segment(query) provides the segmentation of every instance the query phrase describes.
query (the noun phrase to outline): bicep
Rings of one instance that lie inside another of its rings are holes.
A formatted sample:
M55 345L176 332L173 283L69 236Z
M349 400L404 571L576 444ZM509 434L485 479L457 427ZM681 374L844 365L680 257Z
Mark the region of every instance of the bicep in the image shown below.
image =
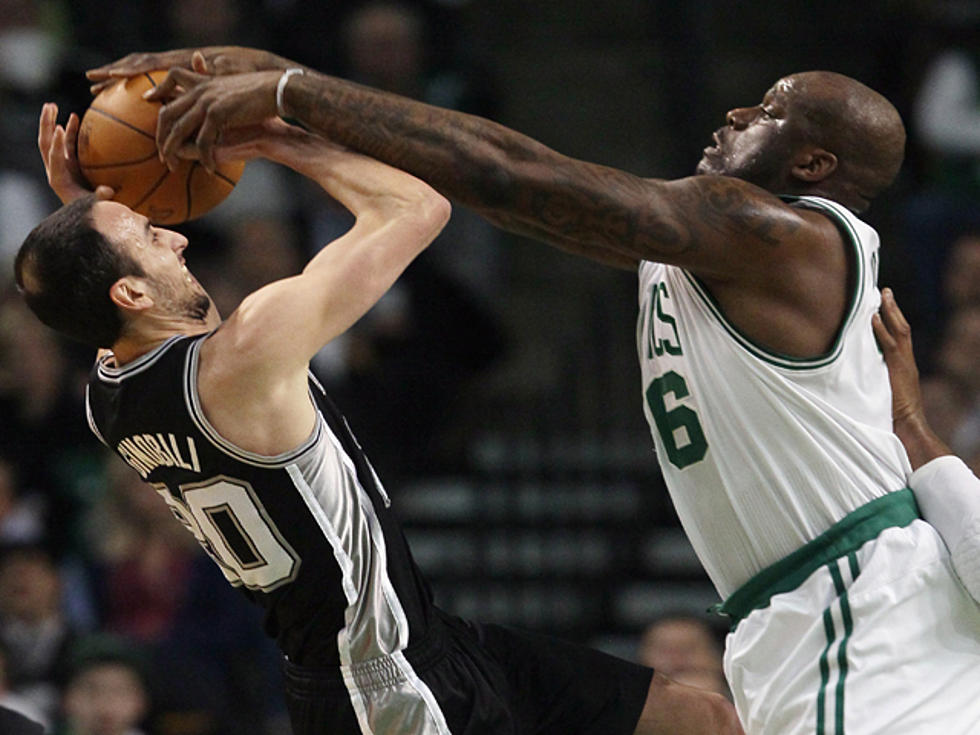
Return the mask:
M620 170L567 158L524 165L510 183L512 189L508 205L487 207L491 218L502 227L546 241L554 246L605 262L610 259L624 263L649 260L681 266L700 273L725 276L742 268L795 234L802 222L799 213L768 192L738 179L715 176L700 176L670 181L641 178Z

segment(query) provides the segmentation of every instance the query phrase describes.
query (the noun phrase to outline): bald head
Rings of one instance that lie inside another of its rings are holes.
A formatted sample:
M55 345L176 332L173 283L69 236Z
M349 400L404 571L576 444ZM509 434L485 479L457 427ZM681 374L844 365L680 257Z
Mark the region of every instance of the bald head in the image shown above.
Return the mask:
M825 71L811 71L791 75L781 80L785 83L802 118L803 134L808 141L834 154L838 162L837 171L823 183L844 203L856 210L863 210L871 200L895 179L904 157L905 129L898 111L885 97L859 82L842 74Z
M743 179L778 195L817 195L837 201L855 212L864 211L874 197L894 180L904 156L905 130L898 112L884 97L854 79L833 72L811 71L791 75L778 80L766 93L759 104L732 109L726 114L726 125L714 133L714 145L705 149L696 171L703 175L724 175Z

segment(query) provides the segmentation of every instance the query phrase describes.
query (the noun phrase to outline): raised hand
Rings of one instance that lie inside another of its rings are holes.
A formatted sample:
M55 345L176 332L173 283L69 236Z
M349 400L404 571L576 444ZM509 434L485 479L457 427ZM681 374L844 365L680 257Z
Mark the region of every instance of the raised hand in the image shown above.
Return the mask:
M188 144L192 144L203 165L210 171L215 168L215 148L220 145L222 136L232 128L257 125L276 116L276 87L281 75L279 71L269 71L211 77L181 68L173 68L162 83L148 94L146 98L165 102L159 114L157 132L157 145L161 158L172 168L176 167L179 158L186 153Z
M77 157L77 138L80 121L75 112L70 115L67 124L63 126L57 123L58 107L53 103L46 103L42 108L39 122L38 145L47 176L48 183L59 198L65 204L92 192L80 169ZM109 187L102 185L95 190L95 194L101 199L110 199L115 192Z
M87 71L86 75L91 83L90 90L94 96L117 80L153 70L178 68L191 69L194 52L200 53L205 62L207 74L224 75L269 70L281 70L298 65L268 51L240 46L211 46L197 49L187 48L158 52L143 52L133 53L113 62Z

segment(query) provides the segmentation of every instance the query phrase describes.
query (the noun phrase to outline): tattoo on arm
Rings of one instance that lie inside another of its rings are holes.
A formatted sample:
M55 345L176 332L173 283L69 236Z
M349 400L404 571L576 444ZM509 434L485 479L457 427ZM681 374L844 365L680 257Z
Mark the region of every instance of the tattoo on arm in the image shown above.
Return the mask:
M744 182L726 177L706 177L700 182L703 193L697 209L700 221L705 225L735 238L748 238L772 247L778 246L786 236L795 232L800 226L799 219L775 216L770 204L753 200Z
M754 199L744 183L722 177L700 177L679 183L643 179L623 171L566 157L526 136L482 118L429 105L327 76L316 75L316 86L292 99L290 106L299 119L328 138L414 174L458 202L477 211L498 226L591 258L620 265L642 259L682 263L695 262L706 241L748 239L775 247L793 228L792 219L775 217L770 206Z

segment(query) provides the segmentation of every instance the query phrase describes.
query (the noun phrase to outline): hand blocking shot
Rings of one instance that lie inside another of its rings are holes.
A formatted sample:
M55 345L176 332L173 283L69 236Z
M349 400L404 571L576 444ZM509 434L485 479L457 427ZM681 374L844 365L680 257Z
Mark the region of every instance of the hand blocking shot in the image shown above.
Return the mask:
M193 150L212 169L228 132L278 114L336 142L412 174L502 228L604 264L638 273L637 351L642 379L641 401L662 472L681 525L720 597L730 625L723 666L743 728L752 735L869 735L974 735L980 720L980 609L954 570L948 543L921 515L908 481L913 468L893 425L887 374L870 322L881 301L876 280L882 240L861 215L896 178L903 163L906 133L899 111L884 96L855 79L827 70L801 71L778 78L757 101L728 110L690 176L666 181L570 157L494 121L430 105L330 76L254 49L213 47L130 56L88 73L94 86L153 68L171 67L167 78L150 96L163 102L156 143L171 169Z
M79 119L60 125L53 104L42 110L38 140L50 184L65 204L30 233L15 260L16 282L29 306L45 325L101 350L87 386L87 415L92 431L158 493L219 566L227 580L265 611L265 627L283 652L287 706L296 735L375 733L379 735L501 735L533 732L560 735L735 735L742 732L731 705L722 696L674 683L649 669L565 642L455 618L436 607L391 509L392 500L342 416L308 370L311 356L361 318L440 231L450 215L449 201L420 179L280 121L274 92L264 119L221 130L221 145L210 147L207 167L262 157L306 175L356 216L354 227L322 249L298 275L271 283L249 295L224 322L183 259L188 239L114 200L111 186L89 192L74 154Z

